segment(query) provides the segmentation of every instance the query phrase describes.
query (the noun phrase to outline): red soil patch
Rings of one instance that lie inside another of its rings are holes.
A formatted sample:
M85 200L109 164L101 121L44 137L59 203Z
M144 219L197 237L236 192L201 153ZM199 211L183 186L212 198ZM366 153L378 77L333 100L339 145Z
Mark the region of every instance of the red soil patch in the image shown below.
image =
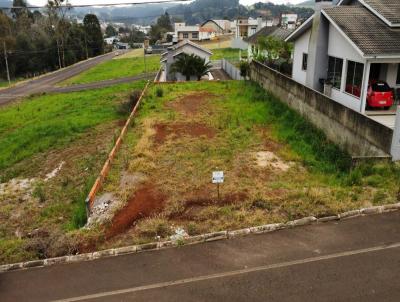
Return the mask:
M155 125L156 134L155 135L155 144L159 145L163 144L167 139L168 136L173 135L177 138L184 136L199 137L204 136L208 138L213 138L215 135L215 130L211 128L204 124L198 123L179 123L175 124L159 124Z
M111 227L109 229L106 234L106 238L108 239L123 232L132 226L135 221L142 218L151 216L152 215L161 212L164 206L165 200L165 196L151 186L149 185L145 185L135 193L135 195L128 201L127 205L118 212L113 218Z
M167 106L174 109L187 115L192 115L190 116L196 115L205 104L207 100L215 96L207 92L198 92L196 93L190 94L185 96L181 98L176 101L168 103Z

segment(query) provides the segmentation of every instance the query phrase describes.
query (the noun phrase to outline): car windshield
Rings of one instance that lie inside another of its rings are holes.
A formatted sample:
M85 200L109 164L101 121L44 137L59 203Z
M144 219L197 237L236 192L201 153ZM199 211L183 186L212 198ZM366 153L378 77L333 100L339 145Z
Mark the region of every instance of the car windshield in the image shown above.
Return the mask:
M378 82L373 84L372 85L372 90L376 92L390 92L391 90L390 86L387 83L383 82Z

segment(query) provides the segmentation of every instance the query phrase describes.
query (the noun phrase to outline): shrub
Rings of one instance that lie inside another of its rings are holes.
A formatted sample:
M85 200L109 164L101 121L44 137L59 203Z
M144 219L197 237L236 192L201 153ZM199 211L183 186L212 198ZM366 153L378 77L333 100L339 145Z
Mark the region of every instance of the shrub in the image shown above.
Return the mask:
M139 90L134 90L130 95L128 100L120 104L117 110L118 113L122 115L129 115L138 101L142 92Z
M248 77L249 73L249 63L246 61L241 61L240 64L240 74L242 77L246 79Z
M163 97L164 93L163 89L160 87L159 86L156 90L156 96L160 98Z

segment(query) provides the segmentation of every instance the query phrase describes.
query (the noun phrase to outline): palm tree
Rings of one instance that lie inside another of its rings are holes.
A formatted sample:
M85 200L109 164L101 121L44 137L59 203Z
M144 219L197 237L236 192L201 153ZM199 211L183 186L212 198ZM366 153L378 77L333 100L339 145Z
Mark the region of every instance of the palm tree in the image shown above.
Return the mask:
M186 81L189 81L191 76L194 74L194 69L193 58L187 54L183 53L184 54L179 55L177 59L171 66L171 72L178 72L180 73L186 77Z
M195 66L195 74L197 77L198 81L200 81L202 76L207 75L210 70L211 66L211 63L209 62L206 63L205 59L203 59L197 56L195 56L194 61L193 59Z
M178 72L185 76L187 81L189 81L191 76L196 76L200 80L202 76L206 75L209 72L211 65L210 63L206 63L205 60L196 55L192 54L190 55L183 53L177 58L176 62L171 65L171 72Z

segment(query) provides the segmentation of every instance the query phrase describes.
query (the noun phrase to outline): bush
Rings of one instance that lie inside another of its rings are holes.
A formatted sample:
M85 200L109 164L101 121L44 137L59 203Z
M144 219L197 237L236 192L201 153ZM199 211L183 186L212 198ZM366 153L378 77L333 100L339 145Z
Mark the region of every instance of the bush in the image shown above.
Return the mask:
M118 109L117 110L118 113L122 115L129 115L138 101L142 92L139 90L134 90L130 95L128 100L120 104Z
M249 63L246 61L241 61L240 64L240 74L242 77L246 79L248 77L249 73Z
M164 93L163 89L160 87L159 86L156 90L156 96L161 98L162 96L163 98Z

